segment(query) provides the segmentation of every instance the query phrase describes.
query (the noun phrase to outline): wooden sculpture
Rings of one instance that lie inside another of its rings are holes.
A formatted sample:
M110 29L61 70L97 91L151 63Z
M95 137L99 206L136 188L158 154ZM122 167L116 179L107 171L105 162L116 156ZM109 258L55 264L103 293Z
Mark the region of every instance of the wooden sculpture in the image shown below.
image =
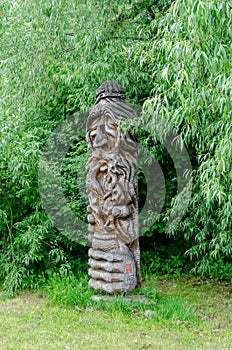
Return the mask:
M91 244L89 251L89 274L90 278L89 287L93 289L110 293L131 291L140 285L140 259L138 217L137 178L137 147L136 138L129 132L123 133L119 126L121 120L135 117L135 112L125 101L125 95L124 88L115 81L109 81L102 84L96 92L96 103L90 112L86 126L86 139L91 155L87 163L87 175L86 179L88 199L89 200L88 211L89 233L88 237Z

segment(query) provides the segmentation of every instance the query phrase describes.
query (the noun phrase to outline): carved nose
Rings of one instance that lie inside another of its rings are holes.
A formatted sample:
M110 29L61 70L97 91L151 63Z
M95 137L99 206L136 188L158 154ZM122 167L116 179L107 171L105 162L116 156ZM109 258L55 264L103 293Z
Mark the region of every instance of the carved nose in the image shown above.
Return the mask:
M93 144L94 147L101 147L105 145L106 143L107 145L107 139L105 135L99 130L98 131L96 135L96 137Z
M101 147L107 144L107 140L106 136L102 130L102 126L101 125L91 134L96 137L95 138L93 142L93 146L96 147Z

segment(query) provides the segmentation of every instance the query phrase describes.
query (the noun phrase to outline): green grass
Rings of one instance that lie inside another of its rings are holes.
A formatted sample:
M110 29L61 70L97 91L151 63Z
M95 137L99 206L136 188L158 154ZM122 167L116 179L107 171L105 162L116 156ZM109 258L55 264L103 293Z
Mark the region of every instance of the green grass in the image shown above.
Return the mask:
M138 315L139 317L152 318L157 320L164 319L169 319L183 321L194 320L194 315L192 311L192 307L188 304L184 298L177 295L173 295L168 297L157 292L156 285L156 280L152 279L146 279L143 284L143 287L129 294L139 294L147 297L149 301L148 303L141 303L135 300L130 301L126 301L120 293L113 296L110 301L101 301L97 302L90 299L93 295L98 293L88 288L88 276L81 273L79 277L71 276L73 277L61 276L54 273L41 293L48 298L53 305L81 308L80 309L92 308L96 310L107 311L112 313L116 312L121 313L124 315Z
M231 300L232 284L218 283L189 279L158 279L148 278L143 284L143 288L137 292L147 296L153 301L149 304L125 303L119 298L109 302L93 302L90 298L94 292L87 288L87 281L85 277L69 279L53 276L46 287L39 293L24 292L13 298L8 298L0 293L0 349L28 350L47 349L81 349L86 350L103 349L168 349L216 349L231 349L232 338L231 329L232 324L231 320L232 310Z

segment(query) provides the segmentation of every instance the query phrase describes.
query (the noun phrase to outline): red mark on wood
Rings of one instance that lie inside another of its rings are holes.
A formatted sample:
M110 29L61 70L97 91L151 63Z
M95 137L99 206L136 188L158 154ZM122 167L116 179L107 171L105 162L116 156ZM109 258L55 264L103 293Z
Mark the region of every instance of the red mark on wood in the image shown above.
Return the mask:
M132 264L130 263L126 263L126 273L132 273Z

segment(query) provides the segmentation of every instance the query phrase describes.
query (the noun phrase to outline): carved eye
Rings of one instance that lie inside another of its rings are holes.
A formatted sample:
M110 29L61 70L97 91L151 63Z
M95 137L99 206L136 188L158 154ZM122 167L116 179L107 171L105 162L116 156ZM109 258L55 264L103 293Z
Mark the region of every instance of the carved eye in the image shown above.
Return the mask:
M115 130L117 129L117 126L114 124L116 123L110 122L107 123L108 128Z
M94 141L97 133L97 125L95 128L91 130L89 134L91 141Z
M106 133L114 137L116 137L117 133L116 131L117 129L116 125L112 123L107 124L105 125L105 129Z

